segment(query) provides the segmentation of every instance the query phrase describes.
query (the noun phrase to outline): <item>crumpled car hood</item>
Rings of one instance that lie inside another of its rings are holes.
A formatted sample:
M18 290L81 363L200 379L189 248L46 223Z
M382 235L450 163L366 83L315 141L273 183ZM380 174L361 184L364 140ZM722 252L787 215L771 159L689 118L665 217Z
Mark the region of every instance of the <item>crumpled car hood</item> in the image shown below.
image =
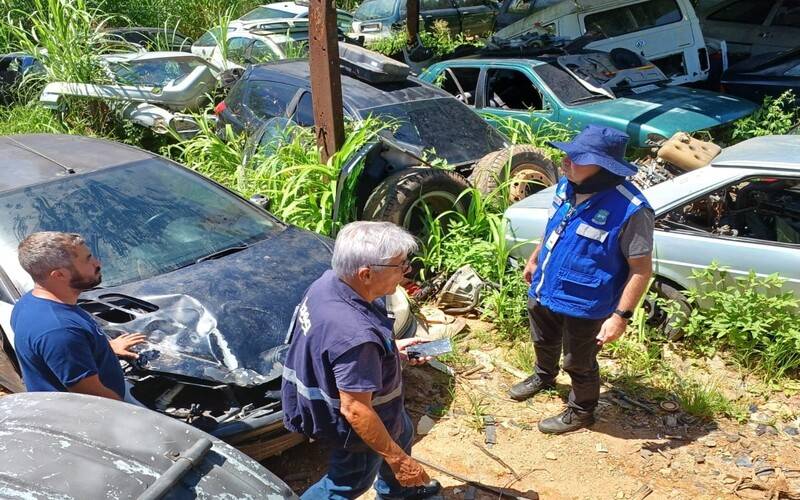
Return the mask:
M83 293L82 301L96 299L107 303L122 295L156 306L158 310L147 312L125 310L135 316L130 322L104 324L104 328L112 338L122 332L143 332L148 341L139 348L140 358L134 363L143 370L249 387L268 382L281 376L281 360L294 310L308 286L330 267L331 249L325 241L312 233L290 227L240 252L213 260L206 261L160 276L134 283Z

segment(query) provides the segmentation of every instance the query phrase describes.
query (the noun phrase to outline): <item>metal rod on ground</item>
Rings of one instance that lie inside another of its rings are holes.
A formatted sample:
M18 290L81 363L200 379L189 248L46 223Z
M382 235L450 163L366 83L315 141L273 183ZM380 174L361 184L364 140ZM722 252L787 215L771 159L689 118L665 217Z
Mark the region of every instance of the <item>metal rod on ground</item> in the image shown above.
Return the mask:
M479 489L500 495L502 497L513 499L517 499L538 500L539 497L537 493L532 492L531 496L519 496L512 493L505 489L484 484L452 472L428 461L412 455L412 458L421 464L453 478L466 484L471 485Z
M344 131L340 66L336 20L336 12L332 0L311 0L309 7L309 38L310 53L309 58L312 98L317 139L321 160L324 164L344 144L345 136Z

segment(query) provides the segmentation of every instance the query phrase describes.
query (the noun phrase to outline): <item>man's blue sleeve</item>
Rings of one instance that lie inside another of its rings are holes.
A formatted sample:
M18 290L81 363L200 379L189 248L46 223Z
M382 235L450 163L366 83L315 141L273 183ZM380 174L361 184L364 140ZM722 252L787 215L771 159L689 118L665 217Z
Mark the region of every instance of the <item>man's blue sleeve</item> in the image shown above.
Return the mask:
M380 349L377 344L369 342L353 347L335 359L332 366L337 386L340 390L357 393L376 392L382 388L382 366Z
M40 355L48 367L55 376L65 387L69 388L87 377L98 374L98 369L92 353L92 346L90 341L87 337L87 333L77 329L65 328L67 329L51 330L40 337L36 347Z

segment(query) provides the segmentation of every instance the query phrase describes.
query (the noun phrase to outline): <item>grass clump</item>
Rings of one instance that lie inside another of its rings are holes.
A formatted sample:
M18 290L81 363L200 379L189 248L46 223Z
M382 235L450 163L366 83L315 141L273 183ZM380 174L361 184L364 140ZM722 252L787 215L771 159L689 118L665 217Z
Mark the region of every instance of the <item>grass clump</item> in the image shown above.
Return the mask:
M480 47L486 43L483 39L473 36L467 36L462 33L452 34L447 22L443 20L436 20L429 29L420 31L419 37L424 47L430 50L434 58L440 58L452 53L457 47L468 45ZM403 29L395 30L390 36L369 42L366 47L371 50L390 56L400 55L407 45L407 32L404 26Z
M733 403L720 392L718 384L710 381L704 382L684 378L679 380L674 388L674 393L682 409L687 413L703 420L710 420L720 416L729 417L741 422L747 420L746 410Z

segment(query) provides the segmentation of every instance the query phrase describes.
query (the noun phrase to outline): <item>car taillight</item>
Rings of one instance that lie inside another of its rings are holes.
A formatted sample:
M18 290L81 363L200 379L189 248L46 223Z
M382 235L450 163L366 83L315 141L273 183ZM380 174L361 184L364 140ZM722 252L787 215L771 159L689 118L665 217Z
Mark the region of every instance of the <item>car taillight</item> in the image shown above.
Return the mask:
M218 116L227 109L227 104L223 101L222 101L216 105L214 109L214 114Z

